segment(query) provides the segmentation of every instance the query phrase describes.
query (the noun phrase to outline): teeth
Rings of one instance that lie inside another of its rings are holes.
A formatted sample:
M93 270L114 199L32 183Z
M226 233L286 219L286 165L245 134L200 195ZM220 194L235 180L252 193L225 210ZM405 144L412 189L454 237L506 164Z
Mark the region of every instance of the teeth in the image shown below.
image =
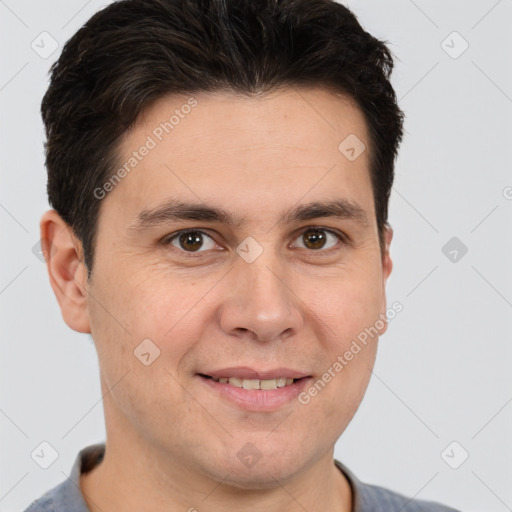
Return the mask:
M236 377L232 378L229 378L228 380L229 384L230 384L236 387L242 388L243 386L243 380L238 378L234 378Z
M260 389L260 381L257 379L244 379L242 382L242 387L249 390Z
M214 381L222 383L228 383L233 386L250 390L271 390L283 387L287 385L291 385L295 379L287 378L269 379L265 380L253 379L241 379L236 377L226 378L225 377L219 378L211 377Z
M272 379L268 380L261 380L260 383L260 389L266 390L277 389L277 380L275 379Z

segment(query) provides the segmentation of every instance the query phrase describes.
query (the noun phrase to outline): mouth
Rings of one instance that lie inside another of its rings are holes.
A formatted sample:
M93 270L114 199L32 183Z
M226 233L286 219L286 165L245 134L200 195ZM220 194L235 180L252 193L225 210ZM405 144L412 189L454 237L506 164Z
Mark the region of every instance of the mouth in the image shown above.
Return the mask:
M267 372L259 372L246 368L231 368L208 373L200 373L196 374L207 393L211 394L230 406L253 412L273 412L291 404L309 383L313 380L312 376L299 372L286 369L279 369Z

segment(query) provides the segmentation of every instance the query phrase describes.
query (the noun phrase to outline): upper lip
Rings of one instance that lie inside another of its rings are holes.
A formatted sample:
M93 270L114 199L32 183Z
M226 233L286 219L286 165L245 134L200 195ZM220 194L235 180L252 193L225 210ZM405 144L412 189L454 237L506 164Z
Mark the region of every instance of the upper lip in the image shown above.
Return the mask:
M281 378L298 379L309 376L310 375L301 371L283 367L269 370L258 370L248 367L230 367L217 370L212 370L201 374L216 378L225 378L234 377L242 379L250 379L269 380Z

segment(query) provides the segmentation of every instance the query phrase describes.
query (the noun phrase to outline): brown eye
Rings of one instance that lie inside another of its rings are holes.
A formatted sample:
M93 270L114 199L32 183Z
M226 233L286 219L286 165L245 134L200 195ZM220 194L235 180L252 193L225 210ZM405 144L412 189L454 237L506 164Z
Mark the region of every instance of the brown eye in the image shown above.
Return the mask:
M343 241L341 236L330 230L322 228L309 228L296 239L301 241L303 245L299 245L299 247L312 250L328 249L329 248L334 247L341 241Z
M215 244L209 235L201 231L184 231L177 234L168 239L166 243L171 245L186 252L205 252L203 251L199 251L205 244L205 239L210 240L210 247L207 246L205 250L211 249L215 247Z
M314 249L321 249L325 245L327 236L325 234L322 230L307 230L303 235L303 239L307 248Z

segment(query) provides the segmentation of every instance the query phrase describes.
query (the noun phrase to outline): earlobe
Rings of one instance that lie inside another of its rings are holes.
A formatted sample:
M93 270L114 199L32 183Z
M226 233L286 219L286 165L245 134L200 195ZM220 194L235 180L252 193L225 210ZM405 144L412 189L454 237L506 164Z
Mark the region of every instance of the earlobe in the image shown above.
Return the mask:
M40 223L41 245L45 257L51 285L60 307L64 321L73 330L83 333L90 333L89 320L87 306L87 270L83 261L81 244L74 234L71 228L59 215L55 210L48 210L42 217Z

